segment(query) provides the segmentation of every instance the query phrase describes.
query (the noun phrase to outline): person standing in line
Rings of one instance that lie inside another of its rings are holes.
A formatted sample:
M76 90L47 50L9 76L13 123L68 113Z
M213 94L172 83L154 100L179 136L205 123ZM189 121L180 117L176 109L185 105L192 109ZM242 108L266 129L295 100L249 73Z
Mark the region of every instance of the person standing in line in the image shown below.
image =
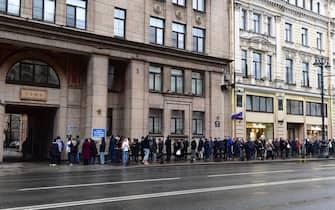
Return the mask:
M122 163L125 167L127 165L128 161L129 144L129 141L127 137L124 137L122 141L121 147L122 151Z
M158 159L160 160L160 164L163 164L164 162L163 155L164 143L163 138L159 138L158 149Z
M150 145L149 140L147 135L143 140L142 144L142 148L144 152L143 163L144 165L148 165L149 164L148 161L150 150Z
M199 160L203 159L203 152L204 142L202 138L200 138L198 145L197 151L198 153L198 158Z
M59 151L58 149L58 145L56 141L56 139L54 139L50 146L49 150L50 162L49 166L56 166L56 164L58 156Z
M88 165L89 164L90 156L91 156L90 153L91 149L90 151L90 143L87 138L86 140L85 138L85 140L82 147L82 151L84 163L84 165Z
M100 146L99 150L100 154L100 164L103 165L105 164L105 150L106 146L105 137L102 137Z
M90 156L91 154L90 162L91 164L95 164L96 160L97 152L98 154L96 144L94 140L92 139L90 139Z
M68 137L68 140L66 146L67 160L69 164L71 161L71 143L72 145L71 137Z
M57 162L59 165L61 162L61 154L63 150L63 146L64 144L60 137L59 136L56 138L56 142L58 146L58 149Z
M78 148L79 144L78 146L76 139L73 138L71 142L71 150L70 161L70 165L72 165L77 162L77 163L80 163L78 162L77 161Z
M155 162L157 161L157 148L158 150L157 145L156 138L152 138L151 153L152 151L152 161Z
M76 144L77 148L76 161L79 165L80 162L80 155L79 148L81 141L80 143L80 138L78 134L76 137Z
M171 159L172 150L171 147L171 142L170 138L167 138L165 142L166 154L166 160L168 163Z
M189 142L187 138L186 137L183 141L183 146L182 151L183 159L186 160L187 160L188 152Z
M109 154L111 165L115 160L115 148L116 140L114 135L112 134L110 138L109 148L108 152L109 150Z
M191 143L191 162L195 161L196 152L196 148L197 146L195 138L194 137Z
M131 145L131 149L133 158L136 163L138 163L139 158L140 144L138 140L139 139L134 139L133 143Z

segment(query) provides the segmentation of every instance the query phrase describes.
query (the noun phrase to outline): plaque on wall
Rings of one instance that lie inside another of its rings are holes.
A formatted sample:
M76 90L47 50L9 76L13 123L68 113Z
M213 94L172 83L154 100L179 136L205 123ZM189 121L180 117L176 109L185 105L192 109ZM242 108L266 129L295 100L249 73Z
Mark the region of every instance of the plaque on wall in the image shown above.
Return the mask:
M47 95L47 90L42 90L30 89L22 88L20 91L20 99L23 100L41 101L47 101L48 93Z

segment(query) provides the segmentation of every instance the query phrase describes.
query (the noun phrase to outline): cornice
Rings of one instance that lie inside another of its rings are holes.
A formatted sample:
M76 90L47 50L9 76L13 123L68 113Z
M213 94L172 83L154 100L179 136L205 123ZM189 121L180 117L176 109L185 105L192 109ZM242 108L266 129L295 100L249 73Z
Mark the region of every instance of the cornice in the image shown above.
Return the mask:
M69 42L85 46L93 47L97 52L101 51L102 53L107 49L116 49L122 51L128 51L136 53L152 54L184 59L201 63L215 65L226 65L233 61L228 58L215 57L183 50L180 50L164 46L159 46L143 43L120 39L102 35L98 35L88 31L84 31L56 25L39 22L28 19L15 17L4 15L0 15L0 31L5 32L5 31L10 32L44 38L53 40ZM78 53L85 54L91 54L88 52L82 52L78 51Z

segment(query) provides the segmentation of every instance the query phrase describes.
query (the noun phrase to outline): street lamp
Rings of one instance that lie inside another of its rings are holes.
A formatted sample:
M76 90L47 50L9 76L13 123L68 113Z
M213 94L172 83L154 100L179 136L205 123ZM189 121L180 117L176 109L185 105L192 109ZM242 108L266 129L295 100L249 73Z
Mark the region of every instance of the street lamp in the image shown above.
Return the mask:
M320 67L321 73L321 108L322 126L322 139L320 153L320 157L324 158L328 157L328 152L327 148L328 146L325 135L325 112L324 107L325 109L324 102L324 71L322 71L326 68L330 68L330 66L327 60L323 57L320 57L315 59L315 63L312 65L319 67Z

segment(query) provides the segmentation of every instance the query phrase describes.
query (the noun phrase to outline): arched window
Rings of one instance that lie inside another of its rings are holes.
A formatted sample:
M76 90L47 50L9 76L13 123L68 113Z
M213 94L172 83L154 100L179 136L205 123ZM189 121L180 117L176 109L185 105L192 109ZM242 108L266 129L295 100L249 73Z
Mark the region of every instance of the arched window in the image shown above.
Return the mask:
M37 86L47 87L58 88L60 87L60 83L59 78L56 72L47 64L39 61L33 60L21 60L14 65L12 66L7 75L6 82L9 83L26 85Z

